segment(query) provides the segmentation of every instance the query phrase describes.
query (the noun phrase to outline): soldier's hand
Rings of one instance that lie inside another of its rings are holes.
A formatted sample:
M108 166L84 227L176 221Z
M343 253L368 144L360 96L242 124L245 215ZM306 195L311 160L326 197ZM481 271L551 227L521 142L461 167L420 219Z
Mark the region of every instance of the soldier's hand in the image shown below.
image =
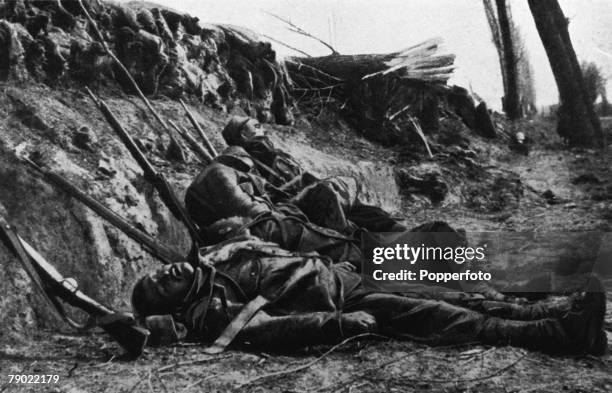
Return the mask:
M351 336L364 333L372 332L376 330L377 325L376 320L374 316L366 312L362 311L355 312L342 314L342 326L343 332L345 336Z

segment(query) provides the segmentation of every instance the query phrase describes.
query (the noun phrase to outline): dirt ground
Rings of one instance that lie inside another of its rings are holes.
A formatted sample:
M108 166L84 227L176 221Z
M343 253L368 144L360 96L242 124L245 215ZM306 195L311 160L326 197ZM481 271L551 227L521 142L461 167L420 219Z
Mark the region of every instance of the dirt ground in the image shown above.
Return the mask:
M383 337L360 337L334 347L309 348L298 354L276 354L236 349L214 357L202 354L197 345L181 345L163 348L149 348L139 360L129 361L120 358L118 348L101 334L79 335L54 332L39 332L29 344L0 348L0 391L51 392L186 392L214 391L281 392L612 392L612 356L594 357L556 357L512 347L499 348L477 345L432 348L411 342L393 342ZM541 231L566 231L573 230L609 232L612 221L612 147L600 151L564 149L555 139L539 137L537 132L531 132L535 145L528 157L500 149L490 155L493 166L515 170L526 187L519 204L491 213L481 213L457 206L407 207L405 213L411 222L417 223L434 218L448 220L452 225L472 230ZM20 385L8 383L9 374L58 374L59 383L44 385ZM608 291L607 339L612 340L612 282L609 276L605 281ZM548 203L542 194L549 190L556 196L552 204ZM334 136L313 135L321 145ZM525 127L541 128L540 124L525 123ZM605 125L609 131L612 122L608 121Z

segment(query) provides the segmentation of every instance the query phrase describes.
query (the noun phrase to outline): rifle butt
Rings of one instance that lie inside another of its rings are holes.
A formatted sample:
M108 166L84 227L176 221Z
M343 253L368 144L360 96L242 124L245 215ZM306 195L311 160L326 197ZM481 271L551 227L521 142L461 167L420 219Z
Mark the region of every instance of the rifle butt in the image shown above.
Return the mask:
M112 314L100 319L99 326L117 342L131 357L136 358L142 354L150 336L150 332L146 329L136 325L134 321L130 318L125 317Z

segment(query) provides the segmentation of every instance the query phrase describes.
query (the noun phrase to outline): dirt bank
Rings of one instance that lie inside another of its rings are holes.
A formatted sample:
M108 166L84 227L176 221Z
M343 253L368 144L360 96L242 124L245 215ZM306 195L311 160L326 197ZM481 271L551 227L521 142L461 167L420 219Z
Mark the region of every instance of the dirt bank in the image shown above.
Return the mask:
M173 76L161 71L160 84L149 93L154 107L165 118L191 128L176 97L183 96L217 149L226 147L220 132L232 114L251 115L265 121L263 127L276 143L318 176L347 175L359 179L363 199L404 217L410 226L433 220L446 220L454 227L466 229L474 242L486 231L545 233L575 231L592 232L603 238L594 244L585 241L581 252L573 250L572 258L582 261L597 260L612 289L607 235L612 226L612 151L568 150L561 145L551 122L540 120L510 124L494 116L500 135L523 130L533 143L528 157L511 150L505 138L489 139L478 136L456 116L442 112L439 131L429 134L435 157L429 158L419 140L413 144L383 147L364 138L332 109L304 115L278 92L263 58L278 70L265 48L254 52L225 30L211 25L195 34L185 30L190 20L170 17L173 35L180 31L185 58L175 59ZM204 359L196 346L185 345L149 350L136 362L121 361L118 348L101 333L75 334L58 321L32 289L26 274L4 247L0 245L0 371L0 390L79 392L120 391L226 391L240 388L246 391L551 391L611 391L611 358L556 358L512 348L465 347L432 349L413 344L357 339L307 368L275 377L255 378L309 363L329 348L312 348L302 353L286 355L232 351L218 358ZM159 266L158 262L136 243L59 190L47 185L15 158L15 151L30 153L144 231L184 255L190 247L187 234L143 178L142 172L83 90L85 83L104 99L141 146L155 167L167 177L180 196L203 165L187 146L180 144L186 160L169 155L170 136L154 123L143 104L110 73L88 81L81 81L70 66L57 75L31 65L25 52L0 67L0 209L25 238L66 276L76 278L84 292L119 310L129 310L129 293L136 277ZM492 266L514 279L525 278L564 255L563 246L543 258L536 245L524 244L519 237L507 246L524 252L518 262ZM5 385L7 375L13 373L60 374L60 384L45 387ZM62 51L72 52L70 38L58 24L50 27L59 49L40 43L47 66ZM185 63L194 63L205 71L197 86L186 80ZM149 76L144 65L135 60L130 66L144 84ZM19 27L15 42L37 26L14 21ZM79 16L72 34L89 34ZM95 55L95 49L81 39L82 51ZM280 108L291 109L291 118L282 118ZM249 84L246 71L261 79ZM121 27L133 22L128 11ZM607 132L612 135L612 122L606 123ZM605 321L612 327L611 312ZM116 8L112 18L124 12ZM177 361L192 362L174 366Z

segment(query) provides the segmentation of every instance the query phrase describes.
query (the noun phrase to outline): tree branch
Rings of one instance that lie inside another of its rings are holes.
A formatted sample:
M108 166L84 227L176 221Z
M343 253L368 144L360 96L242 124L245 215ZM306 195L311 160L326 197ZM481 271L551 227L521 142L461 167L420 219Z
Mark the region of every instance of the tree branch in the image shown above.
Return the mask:
M332 51L332 55L337 55L340 53L328 43L321 39L315 36L288 20L282 17L272 13L265 11L265 13L282 22L289 26L288 30L313 39L317 41L325 46Z
M303 55L307 57L311 57L313 56L299 49L274 38L270 36L263 34L263 38L264 37L278 44L290 49Z

